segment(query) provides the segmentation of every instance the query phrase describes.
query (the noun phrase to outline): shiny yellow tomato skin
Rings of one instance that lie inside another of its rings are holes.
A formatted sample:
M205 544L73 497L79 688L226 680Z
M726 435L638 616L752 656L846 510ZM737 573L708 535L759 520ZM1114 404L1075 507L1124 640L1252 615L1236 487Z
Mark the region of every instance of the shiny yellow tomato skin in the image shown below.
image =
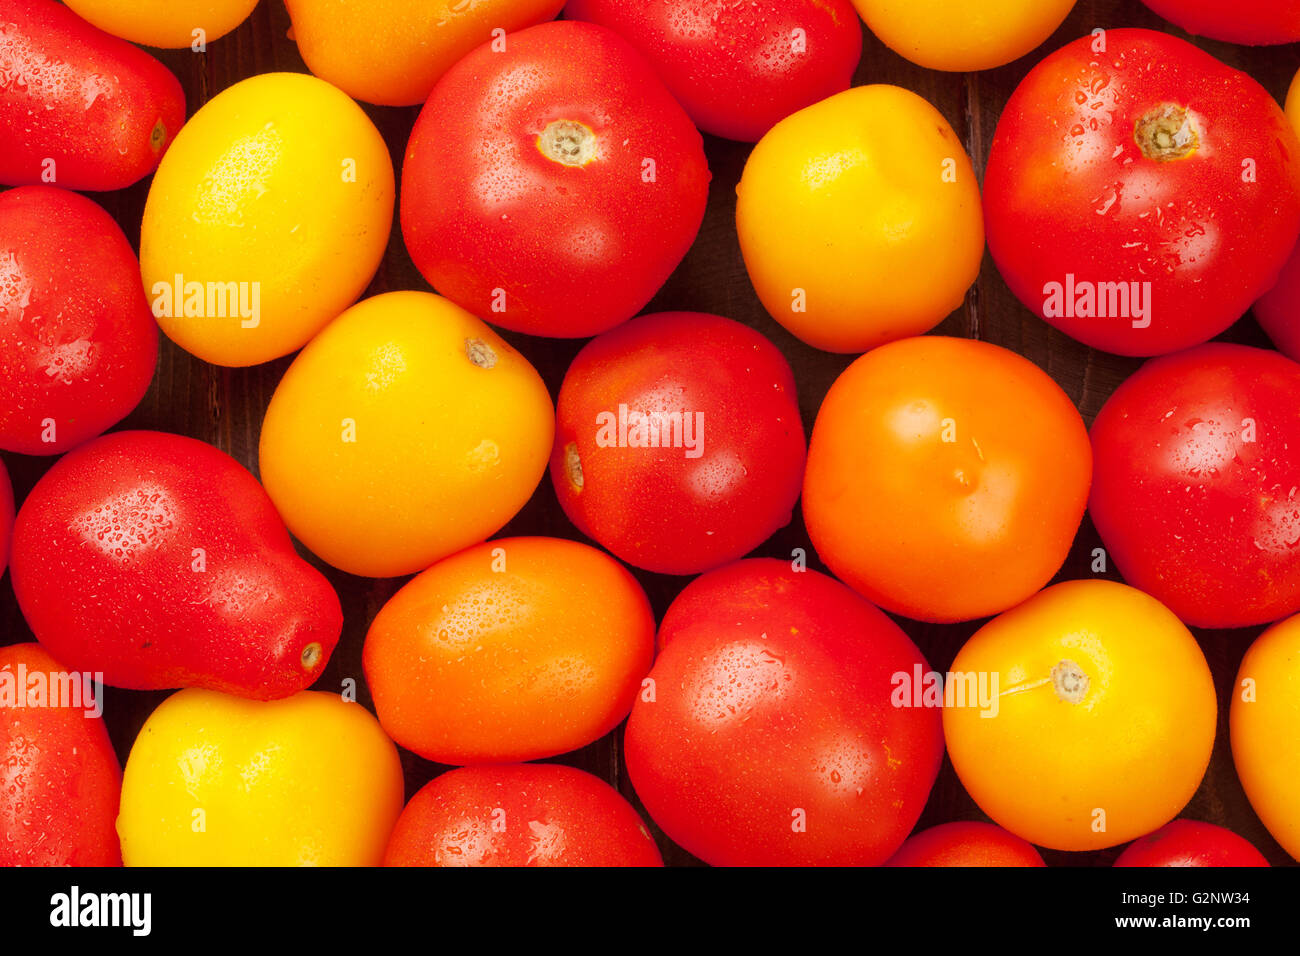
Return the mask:
M926 332L959 307L978 274L985 244L979 187L968 154L944 117L922 97L893 85L874 85L851 89L810 106L781 121L759 141L749 158L737 191L737 228L746 267L757 294L771 315L797 337L816 348L843 353L862 352L892 340Z
M397 750L368 710L335 694L307 691L283 699L261 703L201 689L186 689L166 699L145 722L127 760L117 827L127 866L378 866L403 802L403 774Z
M84 19L108 33L141 45L175 49L190 47L218 39L234 30L250 15L259 0L112 0L65 0L66 5Z
M554 411L545 384L527 360L480 320L442 297L423 292L395 292L367 299L348 310L314 339L289 368L269 403L261 434L260 473L266 489L292 533L325 562L353 574L385 578L413 573L496 532L528 501L546 469L554 434Z

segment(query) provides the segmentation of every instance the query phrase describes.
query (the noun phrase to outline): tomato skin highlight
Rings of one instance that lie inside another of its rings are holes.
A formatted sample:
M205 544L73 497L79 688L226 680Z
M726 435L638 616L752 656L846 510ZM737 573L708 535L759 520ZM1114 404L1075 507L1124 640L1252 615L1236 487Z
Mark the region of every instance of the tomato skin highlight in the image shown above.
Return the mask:
M995 825L981 822L966 821L942 824L914 834L884 865L895 867L1046 867L1041 855L1031 844Z
M647 812L675 843L712 865L876 865L888 859L904 841L928 798L943 752L938 708L893 706L896 675L928 670L924 657L902 630L874 607L831 578L813 571L795 572L786 561L753 558L710 572L688 585L683 593L702 613L666 614L661 652L650 675L654 695L640 694L625 729L625 753L630 779ZM749 608L739 621L731 609Z
M1106 54L1092 53L1093 36L1079 39L1041 61L1015 90L999 120L984 181L984 204L990 252L1007 285L1032 312L1084 344L1121 355L1152 356L1197 345L1224 331L1275 283L1300 234L1300 144L1275 101L1257 82L1180 39L1148 30L1116 29L1105 32Z
M570 0L565 9L566 17L597 23L619 33L653 64L667 87L703 132L743 142L755 142L782 118L849 87L862 53L862 32L857 16L848 0L764 0L738 5L721 0L673 0L640 4L617 0Z
M67 189L101 191L127 188L153 171L185 119L185 98L180 82L161 62L130 44L97 29L54 0L0 0L0 59L31 63L26 83L7 82L0 91L0 139L6 146L0 157L0 185L29 185L52 181ZM87 91L93 91L94 98L87 103Z
M412 798L397 821L384 856L385 866L481 866L660 867L664 864L653 839L633 807L603 780L575 768L552 764L515 764L468 767L446 772L427 784Z
M1179 818L1129 845L1113 864L1117 867L1268 867L1268 861L1250 842L1229 830L1212 824Z
M284 697L308 686L324 668L343 628L340 601L328 581L297 555L282 521L258 482L231 457L197 440L159 432L125 431L97 438L59 460L28 494L16 519L11 574L17 602L38 641L59 659L79 671L102 672L108 685L143 690L196 686L259 699Z
M438 292L484 320L518 332L555 337L585 337L603 332L635 315L654 295L687 252L703 220L710 176L700 134L639 53L610 30L577 20L541 24L508 36L504 54L482 45L456 64L436 85L413 128L402 171L401 230L415 265ZM528 95L500 96L494 91L525 76Z
M549 472L561 505L573 524L629 564L659 573L692 575L742 557L790 521L802 478L806 449L792 370L783 355L762 334L721 316L680 312L642 316L593 340L580 351L566 373L557 402L557 425ZM681 422L638 433L634 415L679 414ZM647 436L661 447L638 447Z
M1249 3L1237 3L1232 0L1143 0L1146 6L1162 17L1192 34L1227 42L1250 45L1277 45L1300 41L1300 7L1290 0L1253 0Z

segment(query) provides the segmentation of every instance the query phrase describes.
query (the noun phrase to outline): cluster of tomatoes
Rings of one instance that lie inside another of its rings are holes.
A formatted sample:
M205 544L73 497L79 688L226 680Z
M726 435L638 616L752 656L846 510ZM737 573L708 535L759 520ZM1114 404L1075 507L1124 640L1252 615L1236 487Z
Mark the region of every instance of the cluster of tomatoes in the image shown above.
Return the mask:
M1255 847L1222 827L1178 818L1207 773L1220 704L1206 656L1188 628L1270 627L1247 652L1230 692L1232 757L1251 806L1285 851L1300 856L1300 94L1283 110L1256 81L1166 31L1096 28L1029 69L1000 117L981 185L961 139L934 105L897 85L852 85L867 28L902 56L935 71L989 70L1032 52L1063 23L1075 0L751 0L480 0L476 3L285 1L306 73L261 72L219 92L190 116L176 75L139 46L203 51L248 18L257 1L0 0L0 184L0 294L0 450L58 458L15 508L0 465L0 562L35 641L0 647L0 864L659 865L661 852L636 807L595 775L541 760L582 749L621 726L630 788L666 838L710 864L1043 865L1039 851L1128 847L1121 864L1268 865ZM754 292L772 318L811 349L856 356L826 393L807 436L789 359L761 332L719 314L644 311L697 242L714 180L701 133L754 145L736 185L735 236ZM293 356L260 422L257 477L208 443L159 431L113 431L155 382L160 328L175 346L212 365L241 369ZM1048 372L1000 345L929 333L968 298L987 242L999 274L1030 312L1091 348L1150 360L1113 393L1091 427ZM1300 5L1144 1L1188 31L1243 44L1300 42ZM324 675L345 628L336 574L410 580L372 607L358 673L334 687ZM144 721L122 769L101 719L94 681L139 692L178 689ZM989 822L947 823L912 836L945 756ZM907 634L907 624L984 621L941 675ZM150 176L138 250L91 195L128 188ZM556 536L498 537L550 474ZM362 104L419 108L400 167ZM1092 579L1054 583L1088 511L1101 537ZM383 277L394 232L432 291L364 292ZM585 340L553 397L527 352L564 338ZM808 567L808 547L780 559L748 557L790 523L797 507L825 574ZM629 570L691 577L657 624L642 582ZM1209 342L1252 308L1279 351ZM399 747L449 769L407 799Z

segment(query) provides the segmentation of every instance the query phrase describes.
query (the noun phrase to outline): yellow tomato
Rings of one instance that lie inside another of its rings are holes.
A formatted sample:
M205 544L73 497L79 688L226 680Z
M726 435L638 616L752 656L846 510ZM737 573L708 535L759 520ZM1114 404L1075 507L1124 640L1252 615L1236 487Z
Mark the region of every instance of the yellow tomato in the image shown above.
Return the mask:
M398 753L371 713L335 694L306 691L281 700L259 702L201 689L186 689L171 696L148 718L133 746L126 765L117 827L126 866L378 866L390 833L402 808L404 782Z
M163 159L148 195L141 232L141 269L161 329L181 347L210 363L229 366L255 365L295 351L358 298L374 274L389 240L394 202L394 176L390 157L381 135L356 103L326 82L305 74L271 73L240 81L211 100L183 127Z
M930 69L964 72L988 69L1006 64L1028 53L1046 40L1063 22L1075 4L1075 0L851 0L872 32L899 55Z
M291 531L323 561L356 575L384 577L411 574L498 531L527 502L546 469L554 432L554 412L545 384L527 360L477 318L443 298L429 293L395 292L364 300L331 323L293 362L273 396L262 427L260 457L262 482Z
M562 0L369 0L285 0L293 25L293 37L309 70L360 100L381 105L404 106L423 103L442 74L471 50L495 38L554 18L565 4Z
M1063 850L1093 850L1113 846L1150 833L1174 818L1196 791L1208 765L1215 734L1217 707L1210 669L1196 641L1170 610L1143 592L1115 582L1091 579L1054 585L984 626L960 650L952 666L953 701L945 700L944 727L948 751L960 779L981 809L1002 827L1035 844ZM954 692L982 680L996 708L983 707L967 693L964 707Z
M886 342L928 331L959 306L978 274L985 244L980 192L970 160L945 118L921 97L895 86L877 85L851 89L791 115L768 132L752 151L738 188L737 227L748 274L763 304L776 320L806 343L832 352L861 352Z
M1276 624L1261 635L1248 650L1241 663L1230 708L1231 745L1237 774L1254 810L1277 842L1293 857L1300 861L1300 614Z
M106 32L138 44L163 48L183 48L212 41L232 31L246 19L257 4L257 0L124 0L64 0L65 4L84 19Z

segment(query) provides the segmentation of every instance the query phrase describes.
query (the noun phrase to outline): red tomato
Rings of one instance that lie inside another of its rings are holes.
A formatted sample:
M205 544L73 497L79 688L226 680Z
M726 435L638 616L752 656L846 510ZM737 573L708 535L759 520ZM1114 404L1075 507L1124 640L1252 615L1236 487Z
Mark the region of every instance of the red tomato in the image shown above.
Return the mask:
M15 513L13 493L7 470L0 460L0 575L3 575L6 568L10 551L13 525Z
M1207 823L1178 818L1154 832L1131 843L1115 861L1115 867L1268 867L1268 861L1250 842L1229 830Z
M1254 304L1253 311L1257 320L1279 351L1295 360L1300 360L1300 246L1299 245L1283 268L1276 284Z
M1020 301L1051 324L1089 346L1125 355L1157 355L1202 343L1230 326L1275 282L1300 233L1300 144L1277 103L1258 83L1182 40L1148 30L1117 29L1073 42L1040 62L1017 88L998 122L985 177L984 198L989 247L1001 274Z
M77 190L113 190L128 187L156 169L160 159L185 120L185 101L181 84L163 64L135 46L99 30L54 0L0 0L0 143L0 184L15 185L50 183Z
M115 827L123 773L98 710L97 690L64 668L36 644L28 643L0 648L0 866L121 866L121 853Z
M628 43L606 28L579 22L545 23L508 36L502 53L492 41L466 56L439 81L413 128L402 174L401 219L403 235L415 265L441 294L487 321L515 331L559 337L585 337L605 331L635 315L654 295L690 247L703 218L710 178L700 134L645 61Z
M282 698L310 685L322 670L342 630L340 601L324 577L300 558L270 500L254 478L231 457L194 439L155 432L127 432L97 438L59 460L38 482L24 502L15 522L11 576L19 606L38 641L78 672L102 672L106 684L135 690L197 686L258 699Z
M570 0L564 12L570 18L595 22L618 32L651 62L667 86L702 132L753 143L782 118L848 88L861 56L862 27L850 0L753 0L742 5L726 0L660 0L633 4L623 0Z
M158 331L141 282L138 260L119 226L97 204L77 194L48 186L31 186L0 193L0 390L6 397L0 409L0 448L32 455L60 454L115 425L140 402L154 374L158 349Z
M1270 622L1300 609L1300 426L1300 365L1273 351L1216 343L1151 361L1120 386L1103 407L1093 424L1094 478L1089 505L1092 518L1119 571L1129 583L1159 599L1188 624L1205 627L1240 627Z
M900 674L908 681L928 670L925 659L903 631L876 608L833 579L812 571L795 572L787 562L756 558L720 568L693 581L668 610L659 634L663 649L626 725L625 752L630 778L647 811L673 841L714 865L877 865L898 850L918 818L934 782L943 751L940 709L893 705Z
M1253 0L1243 3L1238 0L1142 0L1151 10L1192 34L1228 42L1253 45L1274 45L1300 41L1300 5L1293 0Z
M444 773L425 786L412 798L397 821L385 854L384 866L567 866L572 867L663 866L659 851L636 811L612 787L590 774L566 766L547 764L510 764L464 768Z
M556 439L549 469L562 508L578 528L631 565L665 574L693 574L744 556L790 520L802 479L806 447L791 368L776 347L760 334L732 320L701 313L666 313L644 316L593 340L580 351L566 374L557 403Z
M904 867L1045 867L1045 862L1033 845L996 825L980 822L953 822L933 827L910 837L898 852L886 862L885 866Z

